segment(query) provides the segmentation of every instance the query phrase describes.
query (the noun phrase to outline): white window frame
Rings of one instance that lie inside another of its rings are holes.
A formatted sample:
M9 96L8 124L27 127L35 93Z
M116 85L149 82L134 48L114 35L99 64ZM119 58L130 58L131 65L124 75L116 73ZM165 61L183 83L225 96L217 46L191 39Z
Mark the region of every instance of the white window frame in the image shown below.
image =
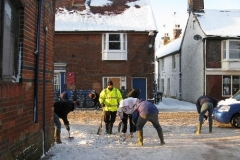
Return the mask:
M222 41L222 60L239 60L240 62L240 40L226 40ZM239 48L230 48L230 44L231 42L235 42L239 43L238 46L239 44ZM230 57L231 55L230 51L236 51L235 55L239 56L237 57L239 58L232 58Z
M2 80L6 81L10 81L19 82L20 75L21 71L21 63L22 47L22 43L19 42L20 29L19 27L20 21L21 23L23 19L19 14L22 9L21 10L20 4L16 3L12 3L12 1L10 0L3 0L3 3L1 2L3 6L4 7L0 6L2 9L0 15L4 18L0 20L0 24L1 24L0 28L1 30L0 34L1 40L2 45L0 49L1 61L1 76Z
M222 43L221 47L222 51L222 70L240 70L240 64L239 66L240 60L240 40L223 40ZM230 48L231 42L236 42L237 47L233 48ZM230 53L231 55L230 51L235 51L235 54L234 52L235 57L231 57Z
M164 79L161 79L161 90L164 94Z
M102 60L127 60L127 34L125 33L106 33L102 34ZM110 43L117 43L119 42L120 44L120 48L118 49L109 49L110 45ZM118 41L110 41L109 38L112 35L119 35L120 40Z
M237 92L240 88L240 75L223 75L222 78L222 95L225 96L231 96Z
M176 62L177 64L176 59L176 55L172 55L172 70L175 70L176 68Z
M164 64L165 66L164 61L164 57L161 61L162 63L161 64L162 68L162 72L164 72Z

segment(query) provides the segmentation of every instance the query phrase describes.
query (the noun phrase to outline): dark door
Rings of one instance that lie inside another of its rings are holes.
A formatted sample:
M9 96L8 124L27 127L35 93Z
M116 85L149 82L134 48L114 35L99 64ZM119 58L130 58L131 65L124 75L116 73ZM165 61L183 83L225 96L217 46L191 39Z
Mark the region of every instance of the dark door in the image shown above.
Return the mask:
M136 89L140 89L141 91L140 96L139 94L139 99L143 99L146 100L146 78L133 78L132 81L132 85L133 87L132 88Z

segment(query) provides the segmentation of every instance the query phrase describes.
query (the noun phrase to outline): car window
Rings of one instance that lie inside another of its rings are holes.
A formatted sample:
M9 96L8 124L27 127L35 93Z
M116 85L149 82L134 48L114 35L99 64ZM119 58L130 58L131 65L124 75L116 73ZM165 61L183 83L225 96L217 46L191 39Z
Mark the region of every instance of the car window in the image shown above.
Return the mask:
M238 102L240 99L240 89L239 91L235 93L232 97L232 98L237 100Z

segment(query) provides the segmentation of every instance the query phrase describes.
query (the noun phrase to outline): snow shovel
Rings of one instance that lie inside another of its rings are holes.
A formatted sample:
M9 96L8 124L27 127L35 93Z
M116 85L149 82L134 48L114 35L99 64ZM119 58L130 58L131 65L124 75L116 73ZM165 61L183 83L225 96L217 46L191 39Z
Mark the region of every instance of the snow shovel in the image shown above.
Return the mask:
M69 137L68 137L70 140L74 138L75 137L71 137L70 135L70 131L68 131Z
M102 112L100 125L97 132L97 135L101 135L102 131L102 124L103 116L104 116Z
M119 122L118 127L118 132L122 131L121 130L122 122Z

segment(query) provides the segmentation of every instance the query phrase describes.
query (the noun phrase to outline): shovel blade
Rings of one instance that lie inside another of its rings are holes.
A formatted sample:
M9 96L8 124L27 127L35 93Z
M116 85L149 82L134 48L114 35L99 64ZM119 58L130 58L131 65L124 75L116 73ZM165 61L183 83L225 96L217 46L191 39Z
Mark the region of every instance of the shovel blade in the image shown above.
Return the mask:
M119 122L118 127L118 132L122 131L121 130L122 122Z
M97 132L97 135L101 135L102 131L102 127L100 125Z

